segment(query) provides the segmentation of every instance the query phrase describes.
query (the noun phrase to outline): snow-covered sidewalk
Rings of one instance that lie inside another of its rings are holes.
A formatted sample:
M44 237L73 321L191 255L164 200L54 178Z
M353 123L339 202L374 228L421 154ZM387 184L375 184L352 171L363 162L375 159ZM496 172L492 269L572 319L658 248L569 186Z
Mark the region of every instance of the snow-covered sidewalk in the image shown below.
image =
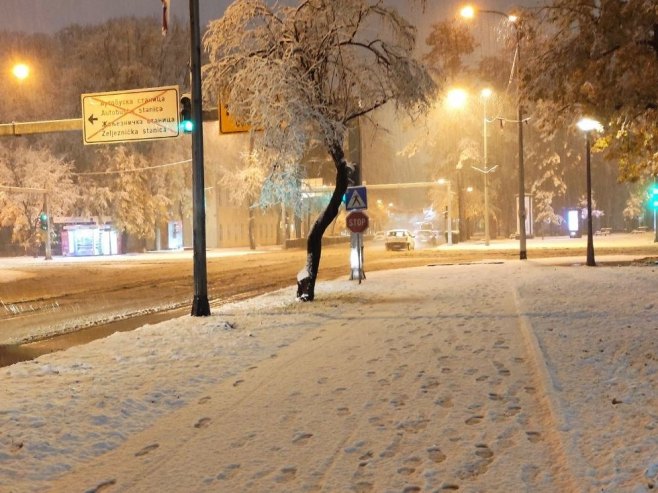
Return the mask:
M361 285L345 280L319 283L313 304L294 303L293 288L237 304L227 305L206 319L187 317L149 326L0 370L0 491L90 491L391 492L441 491L494 492L647 492L658 487L658 323L655 295L656 267L555 267L532 261L427 267L371 273Z

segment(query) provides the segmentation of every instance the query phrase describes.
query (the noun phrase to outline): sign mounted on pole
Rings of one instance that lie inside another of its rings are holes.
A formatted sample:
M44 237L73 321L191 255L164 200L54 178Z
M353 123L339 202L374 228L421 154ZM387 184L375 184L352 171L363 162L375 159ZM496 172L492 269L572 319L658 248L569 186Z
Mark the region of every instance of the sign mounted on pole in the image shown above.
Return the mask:
M180 133L179 126L179 91L178 86L169 86L165 87L100 93L82 94L83 132L84 144L97 144L149 140L178 137Z
M224 134L248 132L252 128L248 125L241 124L236 121L229 112L227 107L224 103L220 102L219 107L219 125L220 133Z
M348 187L346 193L346 200L345 202L347 211L367 209L367 195L365 186L356 186L354 187Z
M353 211L348 214L346 218L346 225L351 232L356 233L361 233L367 229L369 225L369 218L364 212L360 211Z

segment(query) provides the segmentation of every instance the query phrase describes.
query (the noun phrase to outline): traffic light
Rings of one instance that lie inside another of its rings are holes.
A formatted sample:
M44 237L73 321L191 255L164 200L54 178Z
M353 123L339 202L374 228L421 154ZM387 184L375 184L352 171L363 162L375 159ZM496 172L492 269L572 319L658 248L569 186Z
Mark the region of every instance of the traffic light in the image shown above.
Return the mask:
M39 216L40 229L44 230L44 231L48 229L48 216L45 212L41 212Z
M649 192L649 202L650 206L654 211L658 211L658 184L654 184L650 187Z
M191 133L194 129L194 123L192 119L192 113L191 100L188 96L183 96L180 100L181 111L180 112L180 128L182 132L187 134Z

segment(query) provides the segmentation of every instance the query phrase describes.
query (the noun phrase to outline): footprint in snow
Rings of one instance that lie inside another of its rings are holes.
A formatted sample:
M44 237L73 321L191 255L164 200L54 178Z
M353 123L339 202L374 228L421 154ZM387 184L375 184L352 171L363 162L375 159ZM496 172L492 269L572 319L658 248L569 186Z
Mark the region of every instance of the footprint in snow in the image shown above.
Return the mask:
M208 427L211 421L211 418L205 417L200 419L194 424L195 428L199 429Z
M147 446L140 450L134 454L137 458L143 456L156 449L159 448L159 444L155 443Z

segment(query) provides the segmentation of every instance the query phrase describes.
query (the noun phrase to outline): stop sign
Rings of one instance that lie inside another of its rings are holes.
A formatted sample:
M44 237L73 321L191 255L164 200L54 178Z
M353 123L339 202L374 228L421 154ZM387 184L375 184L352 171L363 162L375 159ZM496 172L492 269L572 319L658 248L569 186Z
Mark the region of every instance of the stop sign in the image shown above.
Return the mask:
M349 230L354 233L361 233L367 229L369 225L369 221L368 217L364 212L360 211L351 211L347 216L346 220L346 224Z

